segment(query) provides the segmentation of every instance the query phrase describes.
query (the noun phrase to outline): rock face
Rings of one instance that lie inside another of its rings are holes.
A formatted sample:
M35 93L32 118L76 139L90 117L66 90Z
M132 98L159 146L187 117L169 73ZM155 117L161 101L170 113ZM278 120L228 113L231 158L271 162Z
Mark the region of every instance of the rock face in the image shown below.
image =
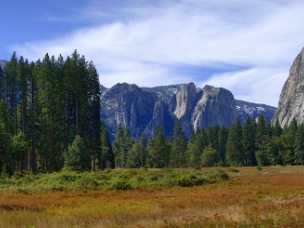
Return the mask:
M292 121L295 120L299 123L304 123L304 48L297 57L290 68L289 76L283 87L280 97L278 109L272 122L278 121L283 128L289 126Z
M202 128L217 126L221 126L230 127L239 117L241 121L245 121L248 117L255 118L263 114L267 121L271 119L276 110L274 107L235 100L233 94L229 91L225 89L212 87L207 85L202 89L196 87L193 83L149 88L141 88L135 85L124 84L118 84L109 89L101 87L102 92L101 105L101 118L113 137L118 126L120 126L128 128L132 137L138 137L142 132L147 136L151 136L155 128L160 127L164 129L166 135L170 135L173 130L175 121L179 120L186 135L190 136L192 132Z

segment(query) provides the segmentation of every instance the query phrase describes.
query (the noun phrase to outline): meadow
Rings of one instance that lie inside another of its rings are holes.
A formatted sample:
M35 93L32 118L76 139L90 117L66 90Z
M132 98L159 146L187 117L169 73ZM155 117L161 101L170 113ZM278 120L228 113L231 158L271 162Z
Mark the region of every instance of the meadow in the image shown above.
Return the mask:
M65 171L59 173L18 176L11 178L2 177L0 184L0 227L90 227L304 227L304 169L300 167L281 167L269 167L259 170L255 168L205 168L200 170L186 169L174 169L158 170L138 169L114 170L92 173L81 173Z

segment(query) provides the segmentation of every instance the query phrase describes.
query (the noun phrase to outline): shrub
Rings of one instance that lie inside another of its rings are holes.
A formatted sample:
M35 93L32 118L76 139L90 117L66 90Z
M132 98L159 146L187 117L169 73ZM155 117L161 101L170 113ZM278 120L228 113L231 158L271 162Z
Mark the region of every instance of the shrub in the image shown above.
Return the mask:
M185 187L189 187L193 186L202 185L207 182L203 177L201 177L194 175L186 175L188 176L183 176L178 179L177 184L178 186Z
M110 188L113 190L128 190L132 189L132 188L131 184L126 181L122 180L117 180L112 183Z
M205 166L212 166L216 165L216 164L218 160L218 155L216 150L211 147L206 147L208 148L204 149L201 159L202 165Z

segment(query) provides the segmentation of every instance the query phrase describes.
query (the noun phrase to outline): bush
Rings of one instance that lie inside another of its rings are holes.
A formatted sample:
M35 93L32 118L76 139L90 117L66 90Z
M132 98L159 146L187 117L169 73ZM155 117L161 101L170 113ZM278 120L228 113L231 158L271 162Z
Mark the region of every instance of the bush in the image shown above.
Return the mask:
M183 176L178 179L177 184L178 186L185 187L189 187L193 186L202 185L206 183L207 182L205 178L197 176L198 175L191 175Z
M132 189L131 183L130 185L127 181L122 180L118 180L116 181L115 181L112 183L110 188L113 190L128 190Z
M218 160L218 155L216 150L211 147L206 147L208 148L204 149L201 159L202 165L205 166L212 166L216 165L216 164Z
M118 170L91 172L64 171L47 174L30 175L14 176L10 178L0 178L0 191L13 190L23 190L28 192L55 191L84 191L100 189L121 190L127 190L137 188L148 188L171 187L176 186L189 187L226 180L228 176L223 170L210 170L178 169L153 169L147 170L131 169L116 169Z

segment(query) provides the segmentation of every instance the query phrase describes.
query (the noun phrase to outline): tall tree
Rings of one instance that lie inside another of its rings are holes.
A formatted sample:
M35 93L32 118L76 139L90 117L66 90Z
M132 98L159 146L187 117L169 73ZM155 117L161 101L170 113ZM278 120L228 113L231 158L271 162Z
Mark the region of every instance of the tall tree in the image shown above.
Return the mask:
M187 144L187 140L183 132L181 125L177 120L175 126L173 133L172 141L171 141L170 160L170 166L173 167L181 167L186 166L186 156Z
M131 138L130 138L128 130L125 128L119 127L116 133L115 139L113 145L113 150L115 158L115 166L120 168L125 167L127 166L127 162L129 150L131 149L133 143Z
M103 125L101 126L100 141L100 153L98 154L98 158L99 168L103 169L106 168L113 168L115 167L115 163L113 151L111 146L107 130L105 126Z
M236 124L230 128L227 142L227 146L226 150L227 150L226 158L229 164L231 165L235 165L239 166L244 165L244 157L242 143L242 129L239 119Z
M244 155L245 159L244 162L246 166L254 166L258 163L256 162L255 149L256 151L255 145L256 147L255 139L256 135L255 130L255 124L251 119L247 119L247 120L243 128L243 134L242 132L243 138L242 136L243 142L242 140L243 146Z
M169 159L169 155L168 146L162 129L161 128L157 128L153 137L149 143L148 148L149 159L149 163L150 167L155 168L160 168L167 167L168 165Z
M298 164L303 165L304 163L304 126L303 124L298 127L295 139L295 163Z
M5 85L5 101L8 107L8 110L14 131L16 134L18 125L17 116L17 105L18 99L17 101L18 91L18 77L17 68L18 62L17 57L15 52L14 52L10 60L6 65L4 69Z
M4 102L0 101L0 167L1 171L8 172L13 172L13 170L9 170L9 165L11 161L9 155L9 147L11 138L13 131L9 117L9 113L8 113L6 104Z
M129 153L128 157L127 166L133 168L135 168L144 167L146 162L146 156L145 139L143 134L138 141L134 143Z

